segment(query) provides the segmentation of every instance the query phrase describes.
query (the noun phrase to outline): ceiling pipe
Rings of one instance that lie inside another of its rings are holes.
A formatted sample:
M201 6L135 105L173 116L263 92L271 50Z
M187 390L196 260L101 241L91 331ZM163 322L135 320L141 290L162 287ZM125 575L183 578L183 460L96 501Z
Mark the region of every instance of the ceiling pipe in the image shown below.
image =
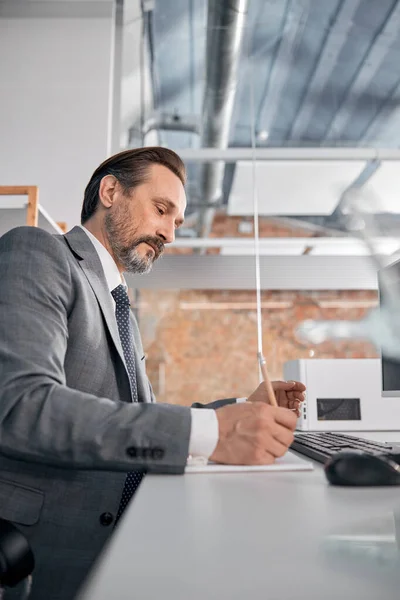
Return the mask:
M248 6L248 0L208 0L206 62L205 87L203 102L201 142L202 147L223 149L227 147L238 77L238 67L243 36L246 13ZM196 228L198 236L207 237L211 229L215 209L212 205L218 203L221 198L225 166L224 162L219 161L201 165L200 190L200 196L202 204L199 208Z

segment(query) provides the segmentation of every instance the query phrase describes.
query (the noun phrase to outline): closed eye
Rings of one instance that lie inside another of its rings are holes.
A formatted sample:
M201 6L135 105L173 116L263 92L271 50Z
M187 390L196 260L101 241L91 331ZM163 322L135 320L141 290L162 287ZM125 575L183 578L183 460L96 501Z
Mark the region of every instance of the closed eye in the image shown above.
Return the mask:
M163 216L170 213L177 213L177 206L172 202L168 198L158 197L154 199L154 204L157 211L159 215ZM184 219L181 217L175 219L175 227L178 228L184 223ZM161 200L162 204L158 204Z

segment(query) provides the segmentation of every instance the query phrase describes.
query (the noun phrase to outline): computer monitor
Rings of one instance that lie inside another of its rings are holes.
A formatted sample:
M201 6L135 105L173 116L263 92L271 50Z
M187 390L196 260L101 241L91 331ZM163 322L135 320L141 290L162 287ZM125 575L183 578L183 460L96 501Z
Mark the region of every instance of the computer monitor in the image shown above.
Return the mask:
M381 349L382 397L400 397L400 356L398 360L386 355L383 349ZM379 305L381 309L385 307L385 296L384 289L393 289L393 294L397 294L400 289L400 259L378 272ZM383 289L382 280L386 276L386 285ZM398 308L400 317L400 294ZM399 354L400 352L400 336L399 338Z

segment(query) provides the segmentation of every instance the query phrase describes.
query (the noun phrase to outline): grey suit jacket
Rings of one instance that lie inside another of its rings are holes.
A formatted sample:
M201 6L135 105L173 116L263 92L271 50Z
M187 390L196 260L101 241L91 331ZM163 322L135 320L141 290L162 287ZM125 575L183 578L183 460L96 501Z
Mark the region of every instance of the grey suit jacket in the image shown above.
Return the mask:
M154 473L182 473L186 462L190 432L190 409L186 407L156 404L146 373L140 336L136 322L133 318L139 404L130 403L130 388L112 302L98 255L84 231L77 227L64 236L53 236L38 228L20 227L0 237L0 517L14 522L27 536L35 553L36 563L31 600L71 600L112 531L112 518L116 515L127 470L138 469ZM235 399L227 399L208 405L215 408Z

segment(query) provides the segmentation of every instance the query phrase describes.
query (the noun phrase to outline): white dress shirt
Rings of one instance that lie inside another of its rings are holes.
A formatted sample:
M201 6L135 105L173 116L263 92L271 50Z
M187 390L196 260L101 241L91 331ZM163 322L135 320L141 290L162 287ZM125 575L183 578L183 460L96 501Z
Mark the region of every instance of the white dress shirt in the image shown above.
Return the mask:
M189 443L189 454L193 456L199 456L207 458L214 452L218 441L218 421L215 410L211 409L197 409L191 408L191 429ZM108 287L110 292L121 283L126 286L125 280L123 276L119 271L117 266L111 255L102 243L89 231L85 227L81 226L93 244L97 252L103 268ZM245 401L247 398L239 398L236 402ZM114 299L111 297L115 305Z

